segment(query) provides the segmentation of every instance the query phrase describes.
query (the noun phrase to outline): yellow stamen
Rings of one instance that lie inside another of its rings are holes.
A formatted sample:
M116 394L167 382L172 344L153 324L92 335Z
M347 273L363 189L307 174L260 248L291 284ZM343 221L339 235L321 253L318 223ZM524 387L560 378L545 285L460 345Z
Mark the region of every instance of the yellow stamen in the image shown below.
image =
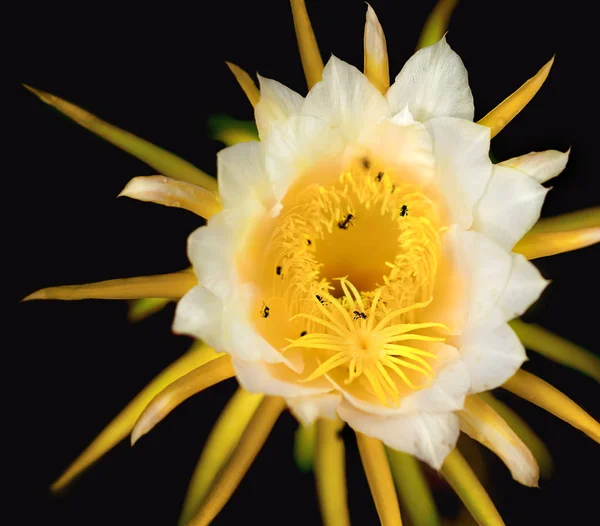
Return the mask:
M376 507L380 521L383 526L401 526L402 522L400 514L400 510L389 465L384 446L379 440L370 437L358 432L356 434L358 446L362 462Z
M227 502L239 484L249 468L252 462L264 444L274 425L285 407L285 401L281 398L268 396L263 400L245 430L236 447L216 478L200 509L187 526L208 526Z
M263 399L265 395L250 393L239 387L221 413L217 421L211 430L189 484L179 522L180 526L184 526L194 515L209 490L212 483L220 470L231 454Z
M347 495L345 469L345 450L343 441L338 434L345 424L340 420L318 419L317 424L317 439L315 461L315 479L320 510L324 526L350 526L349 512L347 502Z
M533 234L527 234L517 243L513 249L514 252L522 254L529 260L558 254L575 250L589 246L594 244L600 242L600 227L593 227L561 232L548 232Z
M502 387L551 413L585 433L596 442L600 443L600 424L572 400L545 381L523 370L519 370L516 374L505 383Z
M386 450L393 478L403 510L413 526L441 526L441 521L433 496L417 459L408 454L388 448Z
M223 355L191 371L166 387L152 399L138 419L131 433L131 443L133 446L139 438L147 433L181 403L193 395L234 376L235 372L229 355Z
M301 472L310 472L313 468L313 463L315 455L317 436L317 424L314 423L310 425L299 424L294 436L294 458L296 465Z
M136 177L129 181L118 197L124 196L143 201L152 202L166 206L186 209L206 219L220 211L222 207L221 201L218 193L192 184L159 175L151 176Z
M235 77L253 107L255 107L260 98L260 94L259 90L254 82L247 72L233 63L225 62Z
M450 18L457 4L457 0L439 0L427 19L422 30L417 46L417 50L434 44L442 38L446 32L449 24Z
M24 87L33 93L47 104L53 107L85 128L132 155L154 168L158 173L203 187L209 190L217 190L217 180L210 176L183 159L151 143L100 119L96 116L60 98L43 91L24 85Z
M60 491L70 484L74 478L79 475L130 433L143 410L154 397L166 387L189 372L221 356L204 343L195 343L189 351L163 371L134 398L109 424L50 487L53 492Z
M457 449L454 449L447 457L440 471L443 477L446 479L478 524L489 526L504 526L504 522L499 514L492 501L475 474L467 462Z
M513 118L517 116L520 112L532 99L541 87L547 78L554 61L554 57L540 69L536 75L528 80L517 90L492 110L477 123L491 129L491 138L497 135Z
M600 227L600 206L586 209L551 217L540 219L527 234L537 234L551 232L560 232L576 230L595 227Z
M307 11L304 0L291 0L291 7L294 21L294 25L301 59L309 91L318 81L322 80L323 63Z
M385 95L390 85L388 58L385 35L378 19L373 9L368 4L364 35L364 74L381 93Z
M108 280L89 284L60 286L41 289L25 297L22 301L55 299L60 300L105 299L124 299L155 298L180 299L192 288L197 285L197 279L194 273L186 270L177 273Z

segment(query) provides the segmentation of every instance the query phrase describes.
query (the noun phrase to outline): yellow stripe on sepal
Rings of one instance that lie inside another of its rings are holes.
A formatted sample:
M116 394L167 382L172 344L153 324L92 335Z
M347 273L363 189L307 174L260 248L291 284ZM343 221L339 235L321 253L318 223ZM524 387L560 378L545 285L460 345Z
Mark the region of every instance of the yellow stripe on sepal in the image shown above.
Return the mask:
M229 62L225 62L235 77L238 83L246 95L253 107L255 107L260 98L260 92L256 85L248 73L238 66Z
M594 227L560 232L527 233L513 248L514 253L519 253L525 256L528 260L555 255L587 247L600 242L600 227Z
M473 471L467 462L457 449L454 449L447 457L441 469L441 473L456 493L478 524L482 526L503 526L504 522L491 499Z
M197 185L210 190L217 190L217 180L183 159L151 143L100 119L96 116L82 109L71 103L49 93L24 85L24 87L33 93L47 104L53 107L85 128L139 159L155 169L160 174Z
M307 11L304 0L291 0L291 5L295 30L301 59L309 91L318 81L322 80L322 72L324 68L322 59Z
M417 46L417 50L434 44L442 38L448 29L450 18L459 0L439 0L427 19L422 30Z
M136 396L109 424L50 487L53 492L57 492L65 488L73 479L79 475L130 433L143 410L154 397L166 387L189 372L220 356L212 348L201 342L196 342L187 353L182 356L163 371Z
M208 492L212 483L222 467L230 456L264 397L262 394L250 393L239 387L221 413L209 435L193 474L186 494L179 522L180 526L184 526L194 515Z

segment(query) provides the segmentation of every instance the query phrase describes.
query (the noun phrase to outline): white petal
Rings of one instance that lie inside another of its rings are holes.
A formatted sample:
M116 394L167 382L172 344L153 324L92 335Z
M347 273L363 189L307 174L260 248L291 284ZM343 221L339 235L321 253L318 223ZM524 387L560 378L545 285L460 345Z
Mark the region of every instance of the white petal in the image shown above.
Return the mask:
M279 82L258 75L260 87L260 99L255 108L255 117L260 139L263 140L268 136L272 127L283 122L293 115L300 113L304 98L300 95Z
M437 173L441 190L446 199L447 205L449 209L451 222L459 224L464 229L470 228L473 220L473 208L483 194L492 173L492 164L489 158L490 134L489 128L464 120L451 117L441 117L427 121L426 126L432 138L434 155L436 159Z
M217 166L219 189L224 208L237 208L241 202L247 199L257 199L267 205L274 200L273 194L269 179L265 169L263 147L259 142L249 141L231 146L220 151L217 155Z
M391 108L394 113L399 111L407 105L415 118L421 122L425 122L435 117L447 116L456 117L473 121L474 109L473 97L468 82L468 74L461 59L450 47L444 38L435 44L417 51L407 62L388 91L387 96Z
M535 458L529 449L510 427L492 408L477 396L468 398L465 410L458 413L461 430L490 449L501 458L510 470L514 479L527 486L537 486L539 475L539 468Z
M524 347L512 329L502 320L503 316L498 310L488 314L488 322L466 329L460 337L458 347L470 376L470 394L486 391L500 386L513 376L527 358Z
M408 453L427 463L433 468L439 470L449 452L455 447L459 434L459 425L457 416L453 413L422 413L385 417L364 412L354 407L348 401L343 401L338 408L338 415L355 430L382 441L391 448Z
M323 70L323 80L315 85L307 95L302 110L303 114L313 116L323 120L331 127L340 129L347 141L354 141L359 135L363 127L370 122L375 122L382 118L392 116L385 97L379 92L357 68L337 58L332 56Z
M472 228L487 235L503 247L509 250L525 235L538 220L545 197L548 190L535 180L514 169L503 166L494 166L491 179L482 197L475 207Z
M197 286L192 289L178 302L172 329L176 333L189 335L204 341L219 352L223 351L222 306L221 301L211 292L203 286Z
M539 183L543 183L559 175L564 169L568 161L570 150L564 153L556 150L548 150L540 152L534 152L504 161L498 165L516 169L526 174L534 179Z
M288 405L291 411L294 415L303 425L308 426L313 424L317 418L335 419L337 414L337 409L342 399L341 393L327 393L318 395L308 396L290 397L286 399Z

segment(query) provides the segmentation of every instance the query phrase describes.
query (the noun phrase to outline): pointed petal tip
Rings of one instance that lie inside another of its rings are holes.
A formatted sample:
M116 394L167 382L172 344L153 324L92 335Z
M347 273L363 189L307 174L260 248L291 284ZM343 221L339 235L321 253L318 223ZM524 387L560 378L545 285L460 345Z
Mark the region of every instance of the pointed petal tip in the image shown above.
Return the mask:
M21 303L33 300L37 300L48 299L48 296L46 292L46 289L40 289L28 295L20 300Z

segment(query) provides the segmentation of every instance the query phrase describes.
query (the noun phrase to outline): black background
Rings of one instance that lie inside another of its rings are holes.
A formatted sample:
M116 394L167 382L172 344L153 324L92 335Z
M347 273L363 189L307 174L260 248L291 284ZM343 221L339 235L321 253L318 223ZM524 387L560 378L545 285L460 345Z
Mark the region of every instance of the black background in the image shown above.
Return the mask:
M305 90L288 1L274 2L206 2L108 6L104 3L28 7L13 18L8 31L15 34L9 55L20 68L6 107L18 116L7 155L17 160L8 174L4 205L9 214L3 227L15 240L9 254L13 308L19 298L41 287L173 271L186 267L185 238L200 223L191 213L115 197L131 177L154 174L152 169L75 125L19 87L21 81L60 96L215 173L215 154L221 145L207 138L206 117L217 112L251 120L253 111L223 61L229 60L246 69L278 80L303 94ZM16 307L16 322L8 322L9 363L4 369L8 414L4 435L12 443L5 449L10 481L21 525L41 520L46 524L175 524L190 475L206 435L235 386L231 380L189 400L131 449L125 440L60 496L49 495L48 485L145 384L186 349L191 340L170 334L173 306L137 325L127 323L125 302L22 303ZM467 64L478 119L533 74L556 52L557 58L549 79L531 104L493 142L494 153L500 160L535 150L573 148L569 167L552 185L542 215L547 216L598 205L596 57L598 50L585 2L564 2L559 9L544 1L461 2L452 20L448 41ZM591 524L597 516L598 448L588 437L541 410L508 396L503 396L531 422L554 454L556 474L537 489L521 488L492 454L482 452L493 477L492 494L508 525L537 524L550 520L570 524ZM285 413L237 492L214 523L319 524L312 476L298 473L291 458L294 418ZM597 352L597 295L598 249L593 248L537 261L540 270L553 282L527 317ZM324 58L333 54L362 68L363 1L308 1L307 5ZM434 2L372 1L386 32L392 78L412 53L422 24ZM592 380L532 354L525 368L549 380L598 418L598 384ZM376 524L376 516L351 433L346 432L349 501L354 524ZM452 511L452 498L442 496L440 503L448 514Z

